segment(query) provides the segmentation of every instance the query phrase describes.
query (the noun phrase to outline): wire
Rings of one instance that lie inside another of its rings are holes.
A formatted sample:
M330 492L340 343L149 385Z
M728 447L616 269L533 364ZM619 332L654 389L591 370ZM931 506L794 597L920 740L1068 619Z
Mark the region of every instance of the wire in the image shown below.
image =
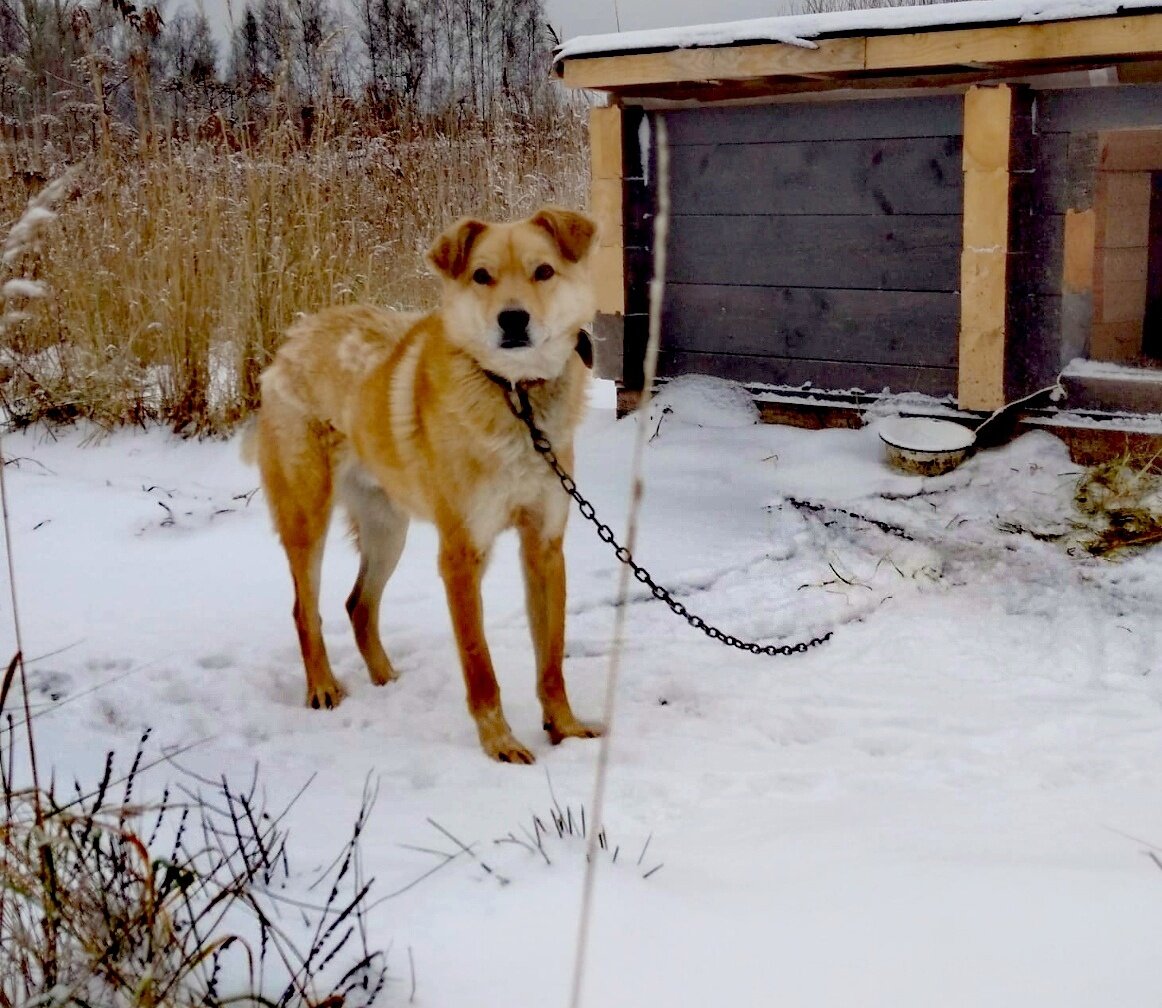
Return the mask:
M627 521L626 548L632 552L636 544L639 512L644 494L642 471L648 426L645 417L655 380L661 333L661 310L664 291L668 229L670 213L668 137L664 117L660 115L654 117L657 170L657 202L654 226L654 273L649 290L649 326L645 357L643 387L637 410L639 414L633 459L630 503ZM606 680L603 715L605 729L598 752L592 808L593 824L588 837L587 861L584 879L570 1004L570 1008L580 1008L588 951L598 856L598 844L603 828L603 815L612 744L614 715L628 610L629 567L621 567L610 660Z
M6 479L6 462L3 450L3 441L0 437L0 508L2 512L3 528L16 648L15 661L19 670L25 722L27 728L30 766L38 825L42 818L38 767L32 729L32 716L23 653L23 642L18 602Z

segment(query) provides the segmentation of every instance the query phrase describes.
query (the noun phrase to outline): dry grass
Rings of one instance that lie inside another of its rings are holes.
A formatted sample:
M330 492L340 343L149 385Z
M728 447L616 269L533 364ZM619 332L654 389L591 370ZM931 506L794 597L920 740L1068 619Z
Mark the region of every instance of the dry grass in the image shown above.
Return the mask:
M49 296L18 305L24 317L3 333L7 381L0 392L12 424L91 419L104 427L157 420L187 433L226 433L254 407L257 377L295 314L357 299L404 307L428 304L434 290L421 259L437 228L467 212L501 217L526 213L543 202L583 206L587 184L585 116L576 109L564 108L534 123L512 114L469 125L414 124L387 136L337 135L322 128L305 148L290 131L274 132L257 144L231 151L221 143L191 141L155 146L123 156L107 151L83 166L73 195L48 230L45 253L20 256L0 278L29 277L44 282ZM19 219L27 196L15 152L0 147L0 222Z
M13 750L0 747L0 1008L63 1008L95 1005L131 1008L226 1008L231 1004L364 1008L374 1002L386 980L385 956L369 947L365 930L370 888L359 870L358 846L374 796L370 790L335 863L315 876L319 895L293 900L282 891L300 874L292 866L283 811L265 809L255 779L246 790L235 790L224 780L195 790L183 785L148 806L133 801L134 782L146 768L140 746L126 776L115 780L113 753L108 754L103 775L91 791L77 785L73 796L16 785ZM9 717L3 725L9 739L30 725Z
M1157 456L1150 458L1135 458L1129 454L1086 470L1079 481L1075 493L1075 504L1083 520L1078 524L1085 531L1081 541L1087 552L1094 555L1108 555L1129 547L1147 546L1162 542L1162 467Z

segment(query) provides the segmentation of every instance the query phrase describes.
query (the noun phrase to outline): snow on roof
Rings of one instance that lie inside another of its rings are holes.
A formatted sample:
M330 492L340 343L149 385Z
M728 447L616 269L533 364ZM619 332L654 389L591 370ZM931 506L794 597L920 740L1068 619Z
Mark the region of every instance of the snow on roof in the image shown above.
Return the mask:
M785 16L721 23L576 37L566 41L556 53L556 60L620 53L731 45L737 43L777 42L804 48L816 48L813 39L825 36L935 29L979 24L1024 23L1107 16L1137 11L1162 9L1162 0L959 0L925 6L883 8Z

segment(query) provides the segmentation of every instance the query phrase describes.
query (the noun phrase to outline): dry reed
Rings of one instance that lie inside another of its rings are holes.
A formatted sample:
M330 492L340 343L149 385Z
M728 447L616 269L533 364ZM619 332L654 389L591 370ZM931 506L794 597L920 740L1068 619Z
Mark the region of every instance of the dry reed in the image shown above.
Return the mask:
M30 301L4 335L2 402L12 425L85 418L107 428L129 423L162 422L184 433L226 433L256 405L256 379L295 315L354 300L414 308L430 303L435 288L423 265L423 253L439 227L466 212L501 217L524 214L543 202L583 206L587 186L584 117L578 109L563 107L532 120L509 112L483 122L416 122L379 136L320 127L306 144L298 131L274 130L254 144L225 139L144 144L127 154L96 153L83 168L77 192L52 225L45 255L27 255L9 266L7 276L37 279L50 295ZM0 222L19 219L28 194L14 150L0 148Z

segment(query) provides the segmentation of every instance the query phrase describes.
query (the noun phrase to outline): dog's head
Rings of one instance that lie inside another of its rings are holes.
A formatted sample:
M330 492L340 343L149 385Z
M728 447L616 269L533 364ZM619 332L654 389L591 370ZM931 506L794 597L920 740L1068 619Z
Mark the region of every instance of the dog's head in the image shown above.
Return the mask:
M547 206L526 220L510 223L491 223L473 219L461 219L438 238L429 253L429 260L439 273L443 284L442 312L447 336L475 359L485 369L514 382L555 378L561 374L576 348L578 330L592 319L595 303L589 261L597 226L583 214Z

